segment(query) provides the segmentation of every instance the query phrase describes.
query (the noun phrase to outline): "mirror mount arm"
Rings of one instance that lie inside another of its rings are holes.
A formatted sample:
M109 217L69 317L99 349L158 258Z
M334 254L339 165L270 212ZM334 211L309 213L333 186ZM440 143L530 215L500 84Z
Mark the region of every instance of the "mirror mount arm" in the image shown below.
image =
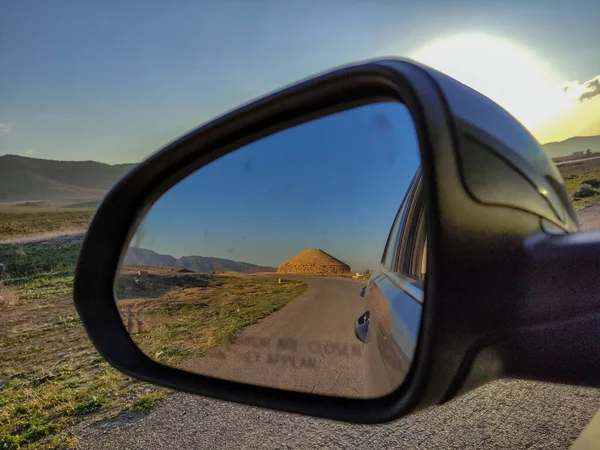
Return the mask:
M451 399L487 382L500 378L528 379L556 383L575 384L594 387L600 386L600 348L597 344L600 333L600 237L600 231L553 235L541 232L529 237L525 242L526 274L513 290L518 297L513 303L520 306L514 312L514 321L503 331L493 332L477 344L471 353L472 357L468 373L459 385L449 391L445 400Z
M536 234L525 241L528 275L523 294L523 310L517 313L516 318L519 323L536 323L573 318L590 313L600 314L600 231L553 235L542 233Z
M502 355L504 376L549 381L547 382L577 384L597 387L600 383L600 347L596 346L600 329L600 231L556 235L538 234L529 238L525 246L530 269L520 304L525 306L517 316L516 329L500 340L498 348Z

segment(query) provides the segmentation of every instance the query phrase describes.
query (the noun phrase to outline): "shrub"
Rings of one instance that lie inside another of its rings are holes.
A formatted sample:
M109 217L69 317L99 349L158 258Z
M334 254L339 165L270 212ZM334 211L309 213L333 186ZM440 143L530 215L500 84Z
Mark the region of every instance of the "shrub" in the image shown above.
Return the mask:
M600 195L600 191L597 190L590 187L585 186L581 186L579 190L574 193L573 197L574 199L578 199L592 197Z
M584 180L582 183L582 185L587 185L591 187L596 189L600 188L600 179L592 178L593 179Z
M69 243L63 243L57 240L49 240L49 241L26 243L0 245L0 262L5 264L5 268L3 276L4 279L19 278L31 278L43 276L50 274L55 275L72 275L74 271L80 247L81 242Z

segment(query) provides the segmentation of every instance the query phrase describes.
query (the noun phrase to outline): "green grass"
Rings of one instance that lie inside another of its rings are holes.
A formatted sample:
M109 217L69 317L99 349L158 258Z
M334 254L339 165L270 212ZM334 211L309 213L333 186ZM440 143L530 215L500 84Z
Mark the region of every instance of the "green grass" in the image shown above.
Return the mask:
M57 208L48 209L34 208L23 208L16 207L12 208L3 208L0 212L0 241L22 237L50 233L66 232L83 230L87 229L89 223L94 213L93 209L67 209L65 210Z
M575 210L579 211L589 206L591 206L599 202L600 202L600 195L596 195L596 196L573 200L573 203Z
M167 392L165 391L157 391L159 392L154 392L141 396L135 404L130 409L137 412L148 413L158 405L162 399L166 398Z
M30 280L25 282L20 285L20 289L19 298L21 301L36 300L51 297L71 294L73 289L73 276L66 276L64 277L44 277Z
M46 283L47 287L56 282L56 276L72 276L74 271L81 244L83 238L73 238L66 240L56 239L38 242L11 244L0 244L0 262L6 266L2 278L6 284L19 285L28 281L40 284ZM62 285L68 282L63 280ZM40 286L35 285L36 289Z

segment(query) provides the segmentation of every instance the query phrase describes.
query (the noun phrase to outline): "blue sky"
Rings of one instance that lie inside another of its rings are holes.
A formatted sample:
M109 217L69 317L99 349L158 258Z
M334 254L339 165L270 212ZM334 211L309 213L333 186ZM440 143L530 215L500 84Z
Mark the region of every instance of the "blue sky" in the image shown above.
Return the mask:
M375 269L379 263L388 233L402 199L419 165L419 153L415 129L407 109L399 103L380 103L346 111L297 126L253 143L202 168L172 188L151 209L138 236L134 237L132 245L179 257L193 255L212 256L265 265L277 266L305 248L320 248L349 264L354 270Z
M506 0L502 2L431 1L411 2L386 0L364 1L202 1L31 1L7 0L0 7L0 152L63 160L98 160L110 163L137 162L180 135L230 108L287 84L333 66L367 58L393 55L415 57L441 69L489 95L523 119L541 141L560 139L578 134L600 134L600 95L588 101L570 103L568 108L548 108L544 101L554 84L571 83L578 88L600 74L600 60L598 56L600 4L597 0L577 1ZM441 50L425 53L421 50L437 40L476 33L509 41L507 63L497 68L478 57L478 50L491 58L499 47L491 41L484 50L452 44L457 57L449 64L440 57ZM540 75L532 79L530 65L519 63L530 56ZM533 120L539 110L540 118L547 110L554 113L540 124ZM549 85L538 91L538 80Z

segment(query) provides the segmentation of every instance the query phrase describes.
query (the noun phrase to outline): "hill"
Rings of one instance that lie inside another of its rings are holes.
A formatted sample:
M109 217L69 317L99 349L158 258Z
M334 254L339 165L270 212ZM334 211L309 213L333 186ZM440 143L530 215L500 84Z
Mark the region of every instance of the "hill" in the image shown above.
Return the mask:
M206 273L214 271L219 272L229 271L242 272L275 272L276 268L257 265L244 262L239 262L227 259L199 256L186 256L179 258L175 258L170 255L159 254L151 250L142 248L130 247L128 250L124 260L124 264L131 265L138 265L162 267L169 267L184 268L196 272Z
M39 206L45 201L47 206L56 206L76 208L94 208L114 184L136 164L125 164L111 165L94 161L68 161L48 160L15 155L2 155L0 159L0 203L30 202L26 206ZM578 136L563 141L544 144L543 148L551 158L569 155L576 151L583 151L590 149L595 152L600 152L600 136Z
M594 152L600 152L600 135L595 136L579 136L570 138L563 141L544 144L542 147L550 158L553 158L570 155L574 152L579 151L585 151L590 148Z
M129 164L110 165L93 161L62 161L48 160L12 155L2 155L0 159L0 202L4 203L15 202L49 202L55 205L63 205L94 202L101 200L109 189L128 171L135 165Z

